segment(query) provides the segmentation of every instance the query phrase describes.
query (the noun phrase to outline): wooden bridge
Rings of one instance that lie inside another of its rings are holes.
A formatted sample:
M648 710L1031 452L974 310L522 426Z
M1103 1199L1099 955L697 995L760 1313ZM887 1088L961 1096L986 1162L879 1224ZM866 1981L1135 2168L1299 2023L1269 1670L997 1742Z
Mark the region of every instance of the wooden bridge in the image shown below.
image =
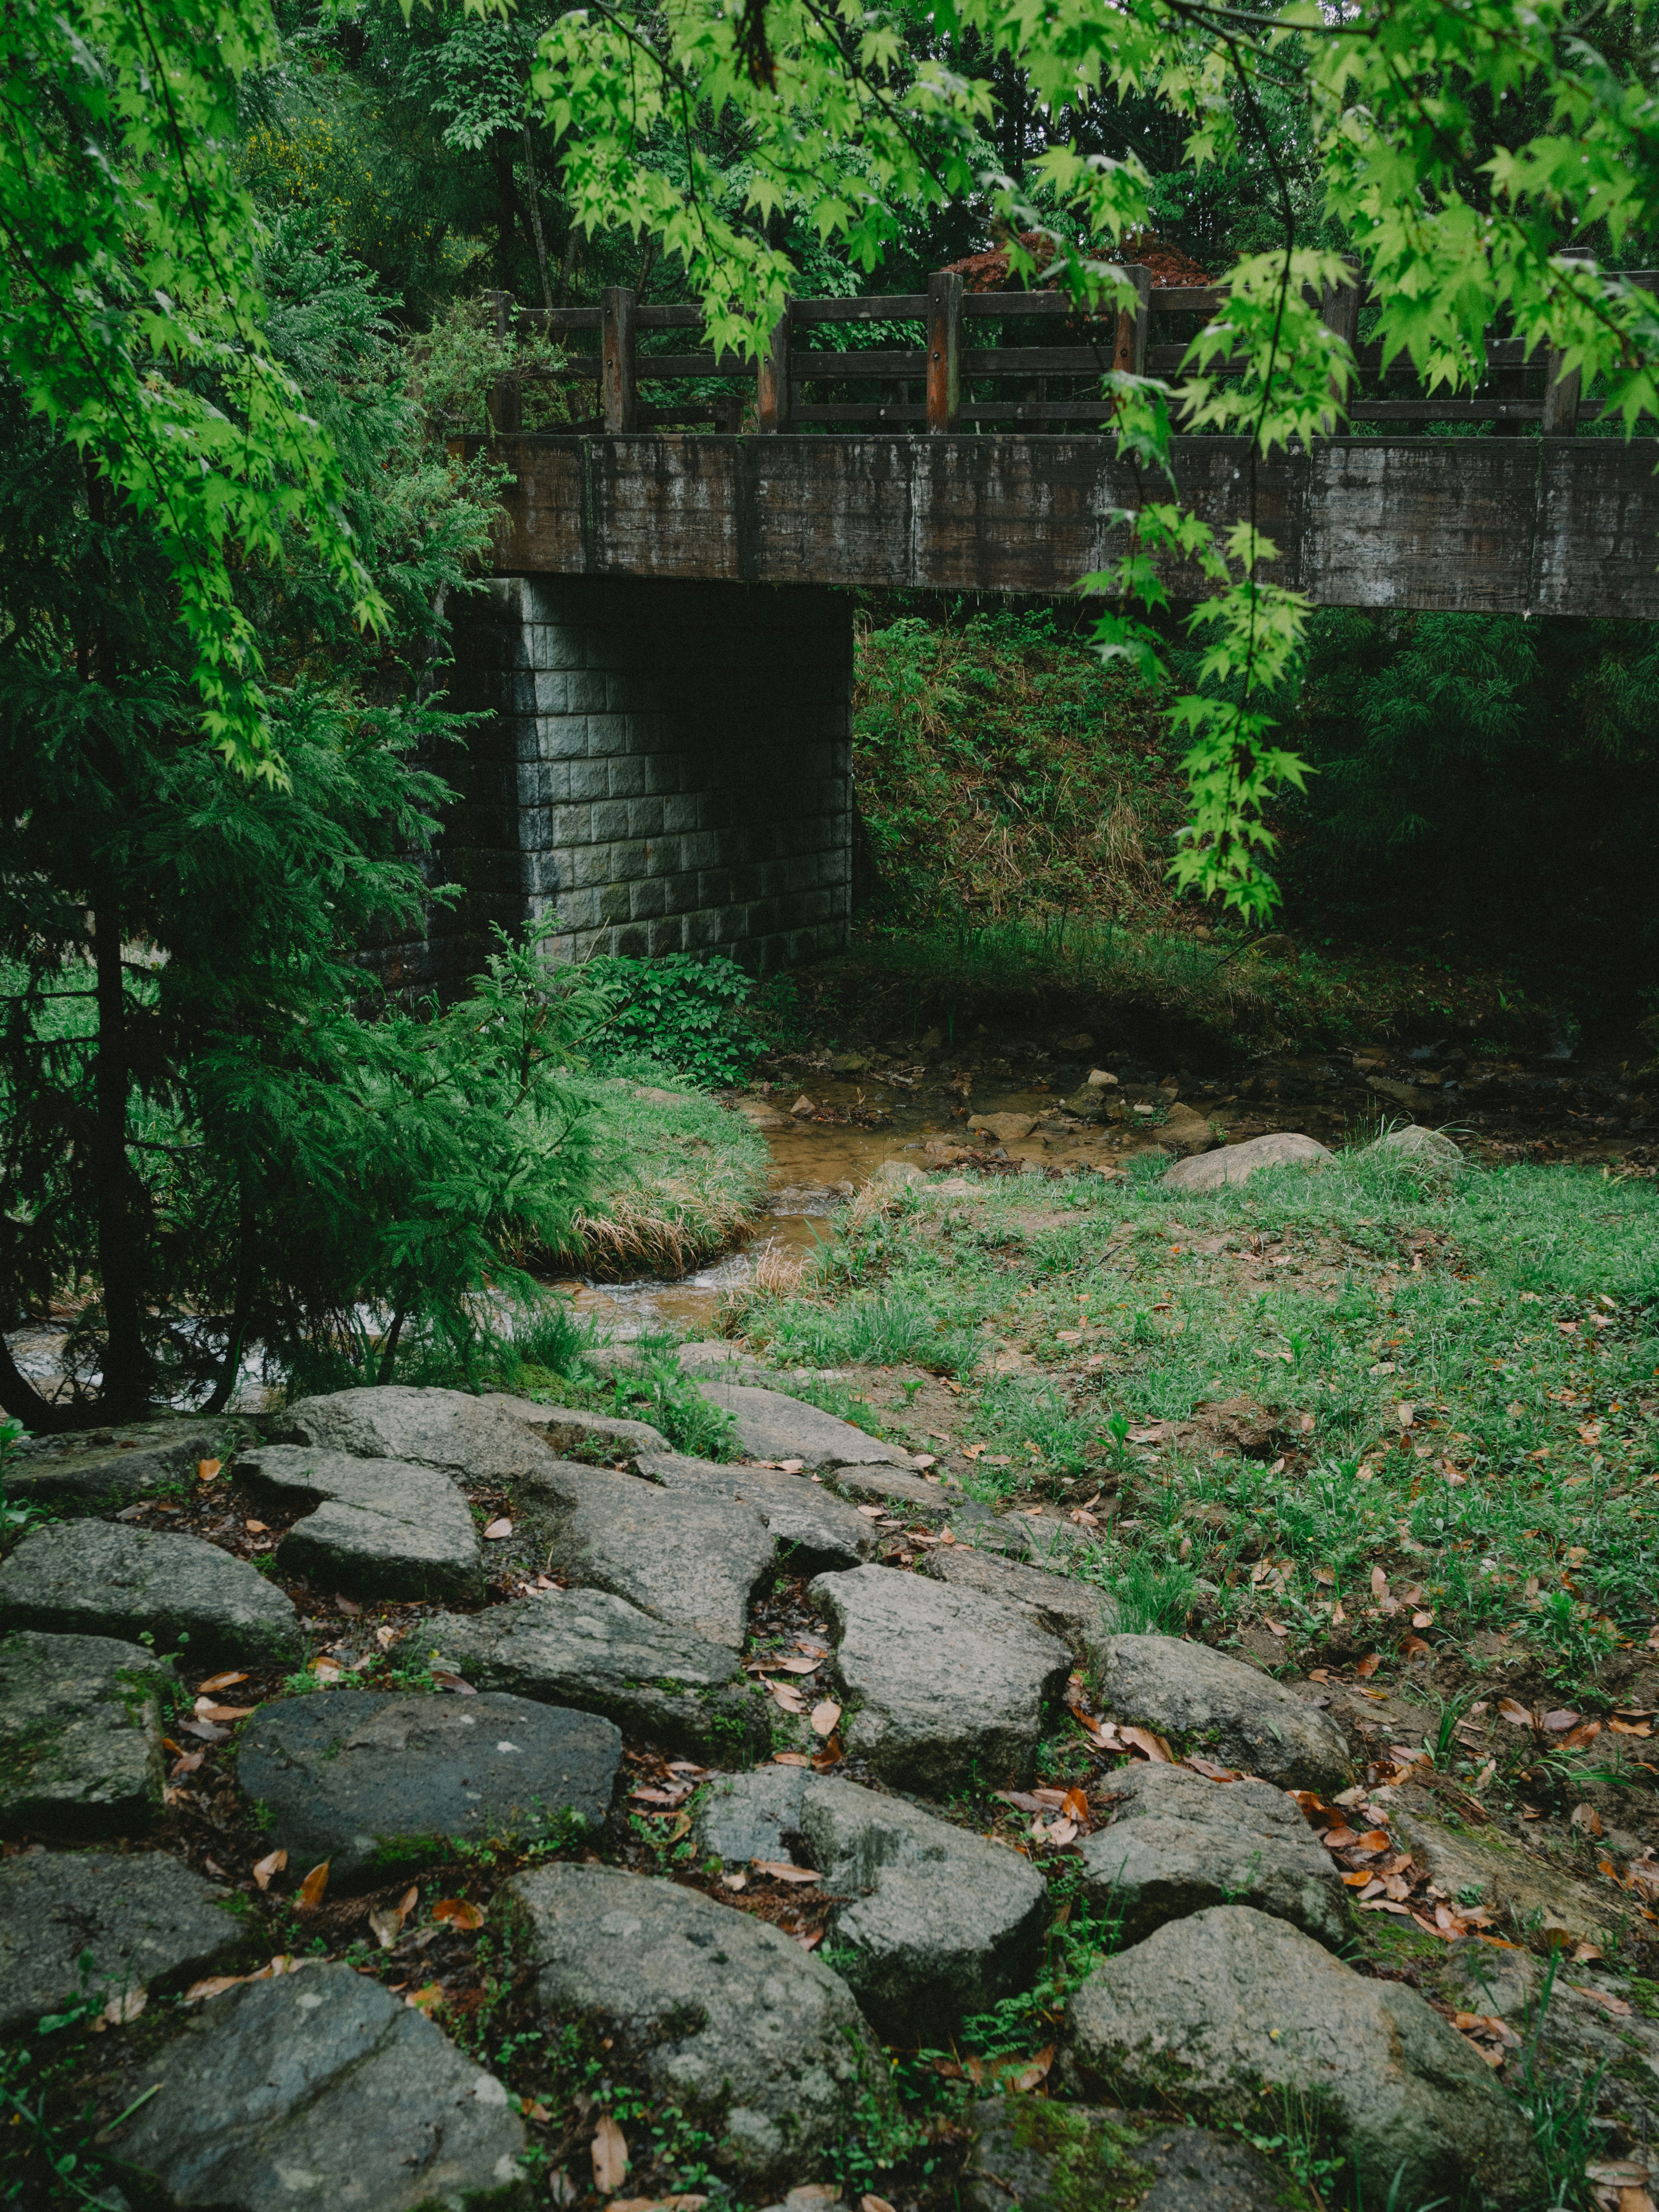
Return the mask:
M462 452L489 446L513 472L495 545L500 574L1061 594L1121 549L1124 530L1107 517L1169 493L1121 453L1100 382L1107 368L1173 372L1194 331L1225 308L1222 287L1156 288L1134 267L1139 310L1109 319L1080 317L1068 300L1040 292L965 292L959 276L938 274L926 294L795 301L757 368L692 345L702 319L696 307L642 305L618 289L596 306L534 312L497 304L501 323L563 342L563 366L499 384L492 404L495 438L457 441ZM1327 603L1386 607L1659 617L1659 442L1579 434L1581 393L1557 358L1499 340L1486 384L1468 398L1429 397L1374 343L1356 346L1360 380L1346 432L1253 467L1247 441L1206 435L1174 441L1180 496L1222 526L1250 514L1281 551L1273 576ZM1326 294L1325 318L1353 343L1362 298L1358 285ZM531 385L550 386L531 401L562 419L525 430ZM1195 571L1169 576L1177 598L1206 589Z
M430 938L387 951L393 980L447 988L478 967L491 921L512 927L555 912L560 951L650 955L720 950L763 970L842 944L853 896L852 599L845 586L1062 595L1123 544L1113 512L1168 495L1162 478L1145 482L1112 434L1103 370L1175 371L1194 332L1225 305L1218 288L1153 289L1139 270L1135 313L1092 320L1044 293L972 293L944 271L923 295L796 301L755 368L699 345L698 312L607 291L600 305L538 313L497 305L500 325L561 342L557 359L495 386L491 438L459 441L461 453L487 450L509 469L490 589L459 607L456 702L480 714L462 761L437 763L460 792L442 838L439 866L465 894ZM1267 464L1236 438L1177 437L1175 460L1182 498L1218 525L1254 515L1282 552L1273 576L1325 602L1374 607L1659 617L1659 442L1579 434L1579 392L1558 360L1498 343L1487 385L1465 399L1431 398L1364 344L1346 431ZM1360 297L1352 285L1327 295L1321 311L1352 343ZM1176 598L1200 596L1201 579L1177 571L1168 579Z

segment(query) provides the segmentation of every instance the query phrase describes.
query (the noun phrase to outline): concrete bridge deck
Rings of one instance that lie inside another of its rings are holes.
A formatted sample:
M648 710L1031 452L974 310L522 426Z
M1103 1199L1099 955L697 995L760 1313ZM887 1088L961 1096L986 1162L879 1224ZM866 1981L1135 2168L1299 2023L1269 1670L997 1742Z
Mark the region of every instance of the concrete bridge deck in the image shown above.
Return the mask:
M1139 471L1107 435L667 435L652 434L462 440L462 451L489 450L513 471L495 544L499 574L759 585L895 586L1059 596L1111 559L1126 538L1112 511L1170 496L1164 480ZM1280 550L1271 576L1326 604L1385 608L1659 618L1659 441L1578 436L1389 437L1334 437L1255 469L1257 524ZM1251 494L1247 441L1195 436L1173 441L1181 498L1216 525L1244 519ZM1167 576L1177 599L1200 598L1209 589L1194 570Z

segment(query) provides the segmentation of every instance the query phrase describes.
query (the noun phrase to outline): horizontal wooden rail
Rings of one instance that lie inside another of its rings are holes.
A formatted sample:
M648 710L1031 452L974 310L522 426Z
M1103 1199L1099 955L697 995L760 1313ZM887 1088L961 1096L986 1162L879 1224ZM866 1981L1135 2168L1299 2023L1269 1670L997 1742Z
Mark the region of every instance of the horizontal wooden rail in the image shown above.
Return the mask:
M1134 313L1089 313L1053 290L968 293L949 271L932 276L927 292L851 299L793 300L756 365L706 346L656 351L648 341L654 333L702 331L703 313L693 305L643 305L624 287L607 289L599 305L526 310L495 295L499 332L538 332L555 340L593 334L595 350L570 352L561 367L513 373L497 381L489 406L493 428L508 435L522 428L522 384L543 380L595 387L592 415L571 422L572 431L615 434L695 422L738 431L752 391L755 424L764 435L814 424L878 429L921 426L935 436L964 425L1110 424L1115 404L1100 388L1103 372L1174 374L1184 362L1188 338L1150 343L1152 319L1176 314L1215 320L1226 308L1225 286L1152 287L1146 268L1125 264L1139 297ZM1409 366L1385 363L1379 342L1356 343L1364 289L1357 270L1353 283L1328 289L1319 301L1323 319L1352 346L1360 381L1340 411L1353 422L1491 423L1501 429L1539 422L1547 435L1573 434L1580 403L1579 376L1563 374L1560 355L1504 337L1489 344L1486 380L1472 394L1424 393ZM963 326L992 319L1018 325L1064 323L1070 342L994 344L965 345ZM921 342L860 347L814 344L811 334L858 324L915 325ZM810 396L813 386L877 384L884 389L869 399ZM724 395L699 392L666 401L660 387L678 383L725 383ZM1018 397L988 398L974 387L1014 381ZM1239 374L1244 362L1232 356L1209 363L1209 374ZM1627 280L1659 289L1659 271L1626 271Z

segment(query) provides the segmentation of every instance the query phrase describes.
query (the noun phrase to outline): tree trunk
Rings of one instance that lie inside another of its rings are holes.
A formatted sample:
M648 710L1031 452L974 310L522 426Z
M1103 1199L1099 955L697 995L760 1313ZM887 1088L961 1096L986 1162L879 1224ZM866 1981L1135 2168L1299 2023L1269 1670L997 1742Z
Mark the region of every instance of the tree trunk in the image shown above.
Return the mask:
M233 1317L222 1371L213 1393L203 1410L208 1415L223 1413L233 1396L240 1368L253 1299L258 1261L257 1227L245 1180L239 1180L240 1225L238 1264Z
M513 159L510 141L503 135L496 140L495 167L496 173L499 282L501 289L511 297L514 289L513 254L515 217L515 196L513 179Z
M17 1368L3 1336L0 1336L0 1410L23 1422L27 1429L37 1434L56 1434L89 1425L89 1413L102 1420L104 1417L95 1410L62 1406L43 1398Z
M134 1418L147 1408L149 1376L141 1328L142 1267L131 1199L127 1138L130 1056L122 963L122 906L112 866L100 886L94 928L98 1031L94 1076L94 1170L99 1254L106 1336L100 1403L106 1419Z
M526 119L522 127L527 174L528 198L534 245L544 307L550 312L555 305L539 203L538 182L529 125Z

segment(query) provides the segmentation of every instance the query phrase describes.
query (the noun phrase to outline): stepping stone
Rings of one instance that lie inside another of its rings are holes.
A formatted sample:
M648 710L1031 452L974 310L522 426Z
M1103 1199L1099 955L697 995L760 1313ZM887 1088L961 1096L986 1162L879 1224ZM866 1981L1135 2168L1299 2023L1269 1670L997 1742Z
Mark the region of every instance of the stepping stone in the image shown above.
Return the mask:
M1352 2159L1367 2203L1417 2206L1439 2197L1458 2203L1477 2184L1495 2212L1515 2212L1541 2201L1544 2181L1526 2118L1474 2050L1411 1988L1358 1975L1285 1920L1232 1905L1170 1923L1133 1948L1102 1962L1073 1996L1068 2008L1072 2069L1081 2087L1109 2086L1114 2095L1164 2094L1176 2079L1182 2108L1204 2120L1257 2122L1266 2111L1281 2112L1286 2094L1316 2106L1329 2140Z
M769 1923L672 1883L605 1867L557 1863L519 1876L507 1887L521 1915L517 1954L532 1963L539 2004L561 2025L578 2014L593 2033L613 2038L619 2057L637 2067L658 2098L696 2110L750 2186L813 2170L823 2153L869 2112L887 2108L889 2066L845 1984L817 1958Z
M1200 1750L1220 1763L1287 1788L1310 1789L1329 1797L1347 1786L1352 1778L1346 1741L1334 1722L1266 1674L1242 1662L1184 1638L1124 1634L1110 1639L1103 1656L1098 1686L1115 1718L1188 1740L1184 1747Z
M1092 1672L1108 1640L1117 1630L1117 1607L1109 1595L1094 1585L1044 1571L983 1549L953 1544L929 1551L921 1570L927 1576L956 1589L973 1589L1014 1606L1042 1631L1064 1643L1079 1665Z
M519 1485L519 1516L544 1547L548 1571L620 1596L665 1621L716 1643L740 1648L747 1633L748 1609L754 1590L772 1565L777 1545L759 1511L750 1504L665 1489L635 1477L550 1459L544 1470Z
M1312 1168L1334 1157L1328 1148L1306 1135L1297 1133L1277 1132L1182 1159L1170 1167L1161 1180L1164 1189L1205 1190L1245 1181L1260 1169L1290 1164Z
M1036 1970L1048 1907L1046 1885L1025 1857L892 1796L805 1769L772 1767L711 1784L696 1819L699 1849L738 1868L757 1859L813 1867L823 1875L823 1893L841 1898L829 1921L838 1969L867 2016L889 2041L937 2046L947 2040L963 2016L978 2014L1029 1984Z
M696 1496L728 1498L754 1506L777 1542L792 1549L791 1567L810 1572L854 1567L872 1558L882 1540L869 1519L808 1478L763 1468L713 1463L675 1453L641 1456L637 1463L641 1476L664 1487Z
M807 1473L842 1467L889 1464L908 1470L913 1464L908 1455L816 1407L773 1390L719 1381L703 1381L698 1385L703 1396L732 1417L743 1451L753 1460L799 1459Z
M1029 1780L1042 1728L1071 1672L1071 1653L1062 1643L1039 1630L1015 1607L971 1590L952 1589L890 1569L866 1565L850 1572L821 1576L810 1585L809 1596L830 1618L836 1641L834 1668L850 1713L841 1731L850 1755L866 1759L878 1778L920 1794L944 1798L971 1778L989 1787Z
M227 1416L217 1419L167 1419L125 1425L109 1429L21 1439L7 1464L6 1487L13 1504L37 1502L82 1511L112 1510L130 1502L165 1493L176 1485L195 1484L197 1465L204 1458L228 1459L239 1443L251 1439L254 1431L250 1422Z
M429 1656L481 1691L497 1691L604 1716L633 1737L719 1766L744 1766L769 1755L771 1742L770 1702L745 1680L734 1651L653 1620L622 1598L595 1589L572 1589L494 1606L474 1616L436 1615L412 1628L399 1650L404 1662Z
M161 2087L114 2135L111 2154L159 2184L166 2203L228 2212L267 2212L299 2201L351 2207L351 2212L416 2212L416 2208L516 2202L525 2130L501 2082L466 2059L422 2012L343 1964L323 1964L234 1988L202 2003L182 2033L122 2081L112 2109L121 2113L155 2083Z
M74 1842L137 1832L151 1826L161 1813L164 1770L160 1692L173 1669L142 1646L102 1637L20 1632L0 1637L0 1835L38 1834Z
M1223 1904L1235 1902L1284 1919L1332 1949L1340 1947L1351 1928L1340 1874L1292 1798L1263 1781L1218 1784L1188 1769L1151 1764L1124 1767L1108 1779L1115 1797L1110 1824L1079 1844L1086 1890L1095 1902L1121 1916L1122 1942L1136 1943L1165 1923Z
M1110 2207L1134 2212L1299 2212L1314 2203L1287 2176L1239 2136L1185 2125L1145 2130L1120 2110L1018 2096L982 2101L970 2113L974 2138L962 2185L963 2212L1075 2212L1077 2207Z
M29 1852L0 1862L0 2034L33 2029L42 2015L62 2012L85 1987L107 1996L143 1990L170 1990L230 1966L248 1944L248 1929L239 1911L241 1900L160 1851L123 1854L93 1852ZM83 1985L79 1961L88 1952L94 1961Z
M501 1692L470 1697L337 1690L264 1705L243 1730L236 1762L241 1790L270 1814L270 1840L301 1869L328 1859L331 1888L387 1880L441 1853L447 1843L469 1844L499 1836L518 1841L596 1839L609 1817L623 1747L619 1729L603 1718Z
M705 1340L681 1345L674 1356L684 1372L701 1378L763 1384L766 1378L775 1371L732 1344L722 1340Z
M283 1504L317 1500L317 1510L294 1525L277 1547L276 1563L283 1572L359 1598L481 1601L485 1589L479 1540L466 1501L450 1478L429 1467L389 1459L364 1459L324 1449L268 1445L252 1449L238 1461L238 1475Z
M549 1455L545 1445L526 1425L476 1395L452 1389L391 1385L354 1389L299 1401L263 1423L273 1441L304 1444L362 1457L390 1459L434 1467L476 1484L510 1485L546 1463Z
M291 1668L304 1656L298 1620L292 1601L248 1564L197 1537L85 1520L49 1526L27 1535L0 1567L0 1628L29 1628L55 1633L108 1636L131 1640L149 1631L159 1649L169 1650L187 1635L191 1667Z
M557 1455L583 1447L597 1448L614 1458L633 1458L640 1453L661 1453L670 1449L667 1438L648 1423L574 1409L556 1407L501 1394L486 1394L476 1402L497 1409L526 1425Z

